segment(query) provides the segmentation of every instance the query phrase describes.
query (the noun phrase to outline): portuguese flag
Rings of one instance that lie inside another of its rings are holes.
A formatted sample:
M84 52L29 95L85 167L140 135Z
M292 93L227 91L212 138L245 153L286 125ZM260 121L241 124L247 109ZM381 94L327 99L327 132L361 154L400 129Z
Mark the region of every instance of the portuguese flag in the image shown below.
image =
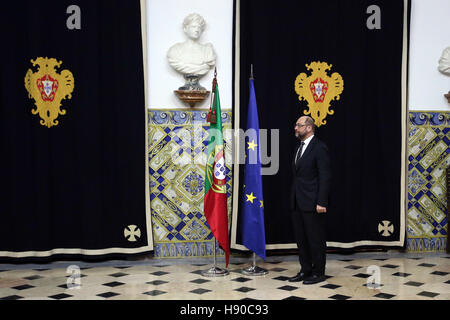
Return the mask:
M208 120L210 124L208 148L208 156L206 165L205 180L204 212L207 221L214 236L217 240L221 248L225 251L226 257L226 266L228 266L230 249L229 248L228 226L227 207L227 197L225 169L224 146L222 132L221 110L220 105L219 91L216 78L214 78L212 91L213 97L213 102L208 115Z

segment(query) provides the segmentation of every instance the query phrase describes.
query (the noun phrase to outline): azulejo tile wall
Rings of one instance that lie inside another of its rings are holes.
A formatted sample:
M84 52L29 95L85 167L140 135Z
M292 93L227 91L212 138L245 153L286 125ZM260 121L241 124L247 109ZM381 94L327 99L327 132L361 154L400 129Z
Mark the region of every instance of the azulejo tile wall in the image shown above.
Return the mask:
M154 256L160 258L201 257L213 256L213 237L203 213L205 166L208 148L209 132L209 124L206 120L207 111L183 110L149 110L149 159L150 197L154 242ZM222 112L222 117L225 151L229 218L231 222L232 203L231 138L231 129L232 119L231 112ZM223 255L223 251L219 250L217 245L217 256Z
M207 111L177 110L149 110L149 144L150 198L154 240L154 253L157 258L203 257L212 256L213 238L203 213L204 176L207 150L209 125L206 121ZM447 244L448 216L447 209L445 171L450 164L450 112L409 112L408 167L407 250L411 252L422 252L445 251ZM231 131L232 117L231 112L223 112L222 116L227 164L227 186L229 219L231 219L232 182L231 165ZM224 255L220 249L217 256Z
M409 125L408 184L407 250L413 252L445 251L447 244L448 218L446 191L446 169L450 164L450 112L409 112Z

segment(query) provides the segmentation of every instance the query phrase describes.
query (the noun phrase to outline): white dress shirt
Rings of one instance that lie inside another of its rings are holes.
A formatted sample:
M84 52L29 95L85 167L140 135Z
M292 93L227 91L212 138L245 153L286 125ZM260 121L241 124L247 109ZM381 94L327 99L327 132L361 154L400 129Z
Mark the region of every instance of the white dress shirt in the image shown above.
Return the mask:
M301 157L304 153L308 145L314 136L313 134L312 136L311 136L304 141L303 142L304 144L302 149L302 153L299 155L298 156L298 152L300 148L300 146L298 149L296 155L296 159L301 158Z

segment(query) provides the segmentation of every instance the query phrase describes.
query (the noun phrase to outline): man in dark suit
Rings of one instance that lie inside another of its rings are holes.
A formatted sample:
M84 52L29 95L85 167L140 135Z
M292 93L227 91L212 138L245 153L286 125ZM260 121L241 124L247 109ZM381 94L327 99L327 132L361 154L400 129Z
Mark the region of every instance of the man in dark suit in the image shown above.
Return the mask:
M331 178L330 160L327 146L320 140L314 136L315 130L314 120L307 116L302 116L297 121L295 127L295 135L300 141L292 164L293 174L293 180L291 192L291 205L293 224L299 253L300 271L296 276L289 278L289 282L296 282L303 281L303 284L312 284L321 282L325 280L326 249L326 227L325 220L327 209Z

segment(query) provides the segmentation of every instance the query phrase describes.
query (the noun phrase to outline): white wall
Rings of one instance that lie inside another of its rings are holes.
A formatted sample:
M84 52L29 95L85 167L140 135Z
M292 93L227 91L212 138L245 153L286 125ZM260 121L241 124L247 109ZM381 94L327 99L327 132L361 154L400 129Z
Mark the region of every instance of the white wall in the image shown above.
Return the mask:
M208 0L146 0L147 45L148 99L149 108L155 109L162 108L189 108L189 106L178 99L173 92L184 84L184 78L170 67L166 59L167 51L173 44L186 41L186 37L182 28L182 22L187 15L194 12L200 14L206 21L206 28L200 39L200 43L212 43L217 56L216 64L221 104L222 109L231 109L232 103L232 42L233 14L233 0L227 0L214 1ZM201 78L200 84L210 91L214 72L213 68L208 74ZM200 104L196 104L195 109L208 109L211 100L207 99Z
M182 30L182 21L189 13L196 12L205 18L208 26L200 39L200 43L211 42L215 49L217 56L217 67L222 109L232 108L232 54L233 0L212 1L208 0L146 0L147 18L147 33L148 103L150 108L188 108L188 106L179 100L173 92L184 83L183 77L171 68L166 59L167 50L175 43L185 41L186 38ZM441 74L437 68L439 59L444 49L450 46L450 0L413 0L411 12L409 83L409 110L437 110L450 111L450 105L442 95L450 90L450 77ZM210 91L213 74L213 69L199 82ZM196 105L195 109L209 109L209 99L200 104Z
M410 62L409 103L409 111L419 110L450 111L450 106L443 94L450 91L450 77L444 75L437 70L438 62L444 49L450 46L450 0L412 0L410 47Z

